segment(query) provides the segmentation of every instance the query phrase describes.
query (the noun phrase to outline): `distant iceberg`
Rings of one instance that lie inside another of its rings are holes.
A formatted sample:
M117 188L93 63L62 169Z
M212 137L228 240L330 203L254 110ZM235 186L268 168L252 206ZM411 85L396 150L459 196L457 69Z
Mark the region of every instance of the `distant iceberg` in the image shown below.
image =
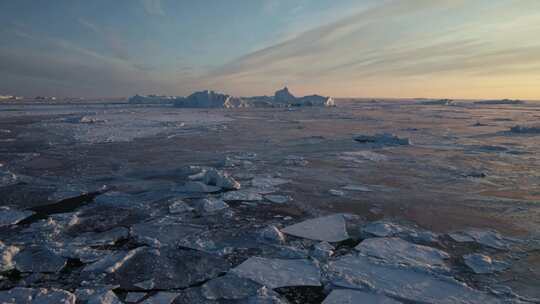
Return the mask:
M139 104L147 103L152 104L158 103L173 104L177 107L188 108L234 108L257 107L291 107L314 106L323 106L328 107L335 106L334 98L317 95L312 95L301 97L295 97L286 87L278 91L272 96L235 97L230 95L208 90L196 92L186 97L176 97L149 95L147 96L136 95L130 98L128 102Z

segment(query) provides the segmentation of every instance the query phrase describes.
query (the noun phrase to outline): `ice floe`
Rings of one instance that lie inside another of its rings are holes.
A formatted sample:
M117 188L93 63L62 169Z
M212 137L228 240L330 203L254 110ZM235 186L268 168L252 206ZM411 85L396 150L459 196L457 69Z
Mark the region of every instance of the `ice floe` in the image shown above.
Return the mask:
M281 229L284 233L298 237L320 241L335 242L343 241L349 238L349 235L346 229L346 223L343 214L335 214L331 215L312 219Z

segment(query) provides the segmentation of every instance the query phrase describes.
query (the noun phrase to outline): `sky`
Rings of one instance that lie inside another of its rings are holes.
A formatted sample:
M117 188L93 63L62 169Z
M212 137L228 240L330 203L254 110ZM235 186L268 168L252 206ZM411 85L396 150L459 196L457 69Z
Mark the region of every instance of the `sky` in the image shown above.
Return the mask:
M79 97L117 97L143 94L187 95L197 90L210 89L238 96L271 95L276 89L287 85L295 95L317 94L339 97L413 97L490 99L501 98L540 99L540 0L218 0L0 0L0 95Z

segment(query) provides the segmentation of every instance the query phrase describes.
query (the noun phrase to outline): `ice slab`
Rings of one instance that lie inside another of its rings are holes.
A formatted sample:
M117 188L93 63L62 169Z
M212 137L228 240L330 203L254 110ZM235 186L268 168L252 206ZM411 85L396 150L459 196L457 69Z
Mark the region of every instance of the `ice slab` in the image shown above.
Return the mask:
M338 242L343 241L349 238L344 217L341 213L322 217L308 220L282 229L284 233L298 237L321 241L334 242Z
M314 245L312 250L311 252L311 256L320 261L325 261L329 259L334 253L335 247L328 243L323 241Z
M249 279L273 289L275 288L291 286L320 286L321 274L319 268L308 260L302 259L289 260L283 259L271 259L259 257L252 257L230 271L240 277Z
M188 212L193 211L193 208L192 208L183 201L179 199L174 199L169 206L169 212L172 214L176 214Z
M197 202L197 207L200 212L205 213L210 213L220 211L229 208L229 205L222 200L221 199L213 198L205 198Z
M257 291L263 286L251 280L239 277L233 274L228 274L224 276L216 278L206 283L201 287L203 296L209 300L218 300L222 299L229 300L237 300L246 298L257 294Z
M251 184L253 187L260 188L270 188L288 183L290 182L289 180L280 178L268 177L263 177L259 176L252 179Z
M410 145L410 140L407 138L400 138L394 134L384 133L379 134L371 135L359 135L354 138L354 140L360 143L369 144L373 144L385 146L393 146L406 145Z
M83 270L83 272L95 274L108 273L113 273L117 271L122 265L132 258L138 253L144 249L142 248L138 248L128 251L118 251L106 256L99 260L93 263L86 266Z
M509 249L514 242L512 239L506 238L496 231L492 230L470 229L465 231L455 232L449 234L450 238L457 242L475 242L484 246L493 248L503 250Z
M377 264L364 256L347 255L328 264L328 278L336 286L345 288L360 289L368 288L378 293L383 293L390 296L409 301L427 303L458 304L487 303L502 303L498 299L490 295L471 288L466 285L448 277L437 276L429 273L408 268Z
M236 190L240 189L241 185L235 179L225 172L221 171L211 168L206 171L203 177L203 182L208 185L216 186L225 190Z
M290 197L289 196L279 195L265 195L264 198L269 201L273 203L280 204L284 204L290 201Z
M171 222L165 219L157 220L136 224L131 227L131 235L138 241L147 245L158 248L164 246L173 246L178 244L181 240L198 233L200 233L205 229L201 226L189 225L187 224Z
M214 193L218 192L222 190L220 187L208 185L202 182L196 181L188 181L190 182L186 182L183 186L178 189L179 190L183 192L205 193Z
M3 169L0 165L0 187L3 187L12 185L17 183L18 181L17 176L11 172L5 169Z
M495 260L490 257L486 255L480 254L470 254L463 256L463 258L465 263L471 270L477 274L488 274L496 272L502 271L510 267L509 264L501 261Z
M148 293L142 292L128 292L126 295L125 300L126 302L131 303L136 303L143 299L146 295Z
M399 302L391 298L387 297L383 295L375 294L357 290L343 289L338 289L332 291L325 299L322 304L372 304L399 304Z
M118 266L114 272L110 272L105 279L108 284L120 285L121 288L131 290L136 287L146 290L164 290L185 288L194 284L198 284L214 278L228 271L230 267L229 263L223 258L203 252L192 250L185 250L174 248L163 248L157 249L145 247L139 247L134 255Z
M129 229L122 227L116 227L112 229L104 232L97 233L93 232L84 233L78 236L70 242L73 244L76 244L84 246L98 246L113 245L117 242L121 240L127 239L129 236Z
M14 258L16 269L22 272L35 272L52 273L59 272L66 265L67 259L54 252L45 246L33 246L27 247L20 251Z
M223 194L223 200L227 202L238 201L262 201L263 199L262 195L255 189L245 189L243 190L233 191L227 192Z
M417 245L398 238L370 238L361 242L355 249L367 256L378 258L389 264L400 265L404 264L407 265L432 270L448 270L445 260L451 257L446 252L427 246Z
M141 304L170 304L180 295L177 293L169 292L165 292L161 291L141 302Z
M272 225L265 228L259 232L260 239L263 241L281 243L285 242L285 235L275 226Z
M11 270L15 268L14 260L13 259L16 254L20 251L20 247L5 245L1 240L0 242L0 272L3 272Z
M77 298L77 302L88 304L121 304L123 303L116 295L113 291L105 289L77 289L75 293Z
M0 303L7 304L75 304L76 300L75 295L67 291L51 288L52 289L36 288L29 288L18 287L5 291L0 291Z
M9 225L14 225L31 216L35 213L31 211L27 211L19 210L4 206L0 206L0 227L11 226Z

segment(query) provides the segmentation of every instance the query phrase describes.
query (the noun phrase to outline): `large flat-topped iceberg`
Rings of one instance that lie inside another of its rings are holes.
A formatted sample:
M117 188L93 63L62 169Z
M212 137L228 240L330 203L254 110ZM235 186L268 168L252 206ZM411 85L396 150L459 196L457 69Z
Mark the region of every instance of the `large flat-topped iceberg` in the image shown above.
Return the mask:
M295 97L286 87L278 91L272 96L235 97L230 95L208 90L196 92L186 97L168 97L151 95L147 96L142 96L138 95L134 96L129 99L129 103L173 103L176 107L191 108L231 108L254 107L282 107L305 106L335 106L334 98L317 95L312 95L301 97Z

